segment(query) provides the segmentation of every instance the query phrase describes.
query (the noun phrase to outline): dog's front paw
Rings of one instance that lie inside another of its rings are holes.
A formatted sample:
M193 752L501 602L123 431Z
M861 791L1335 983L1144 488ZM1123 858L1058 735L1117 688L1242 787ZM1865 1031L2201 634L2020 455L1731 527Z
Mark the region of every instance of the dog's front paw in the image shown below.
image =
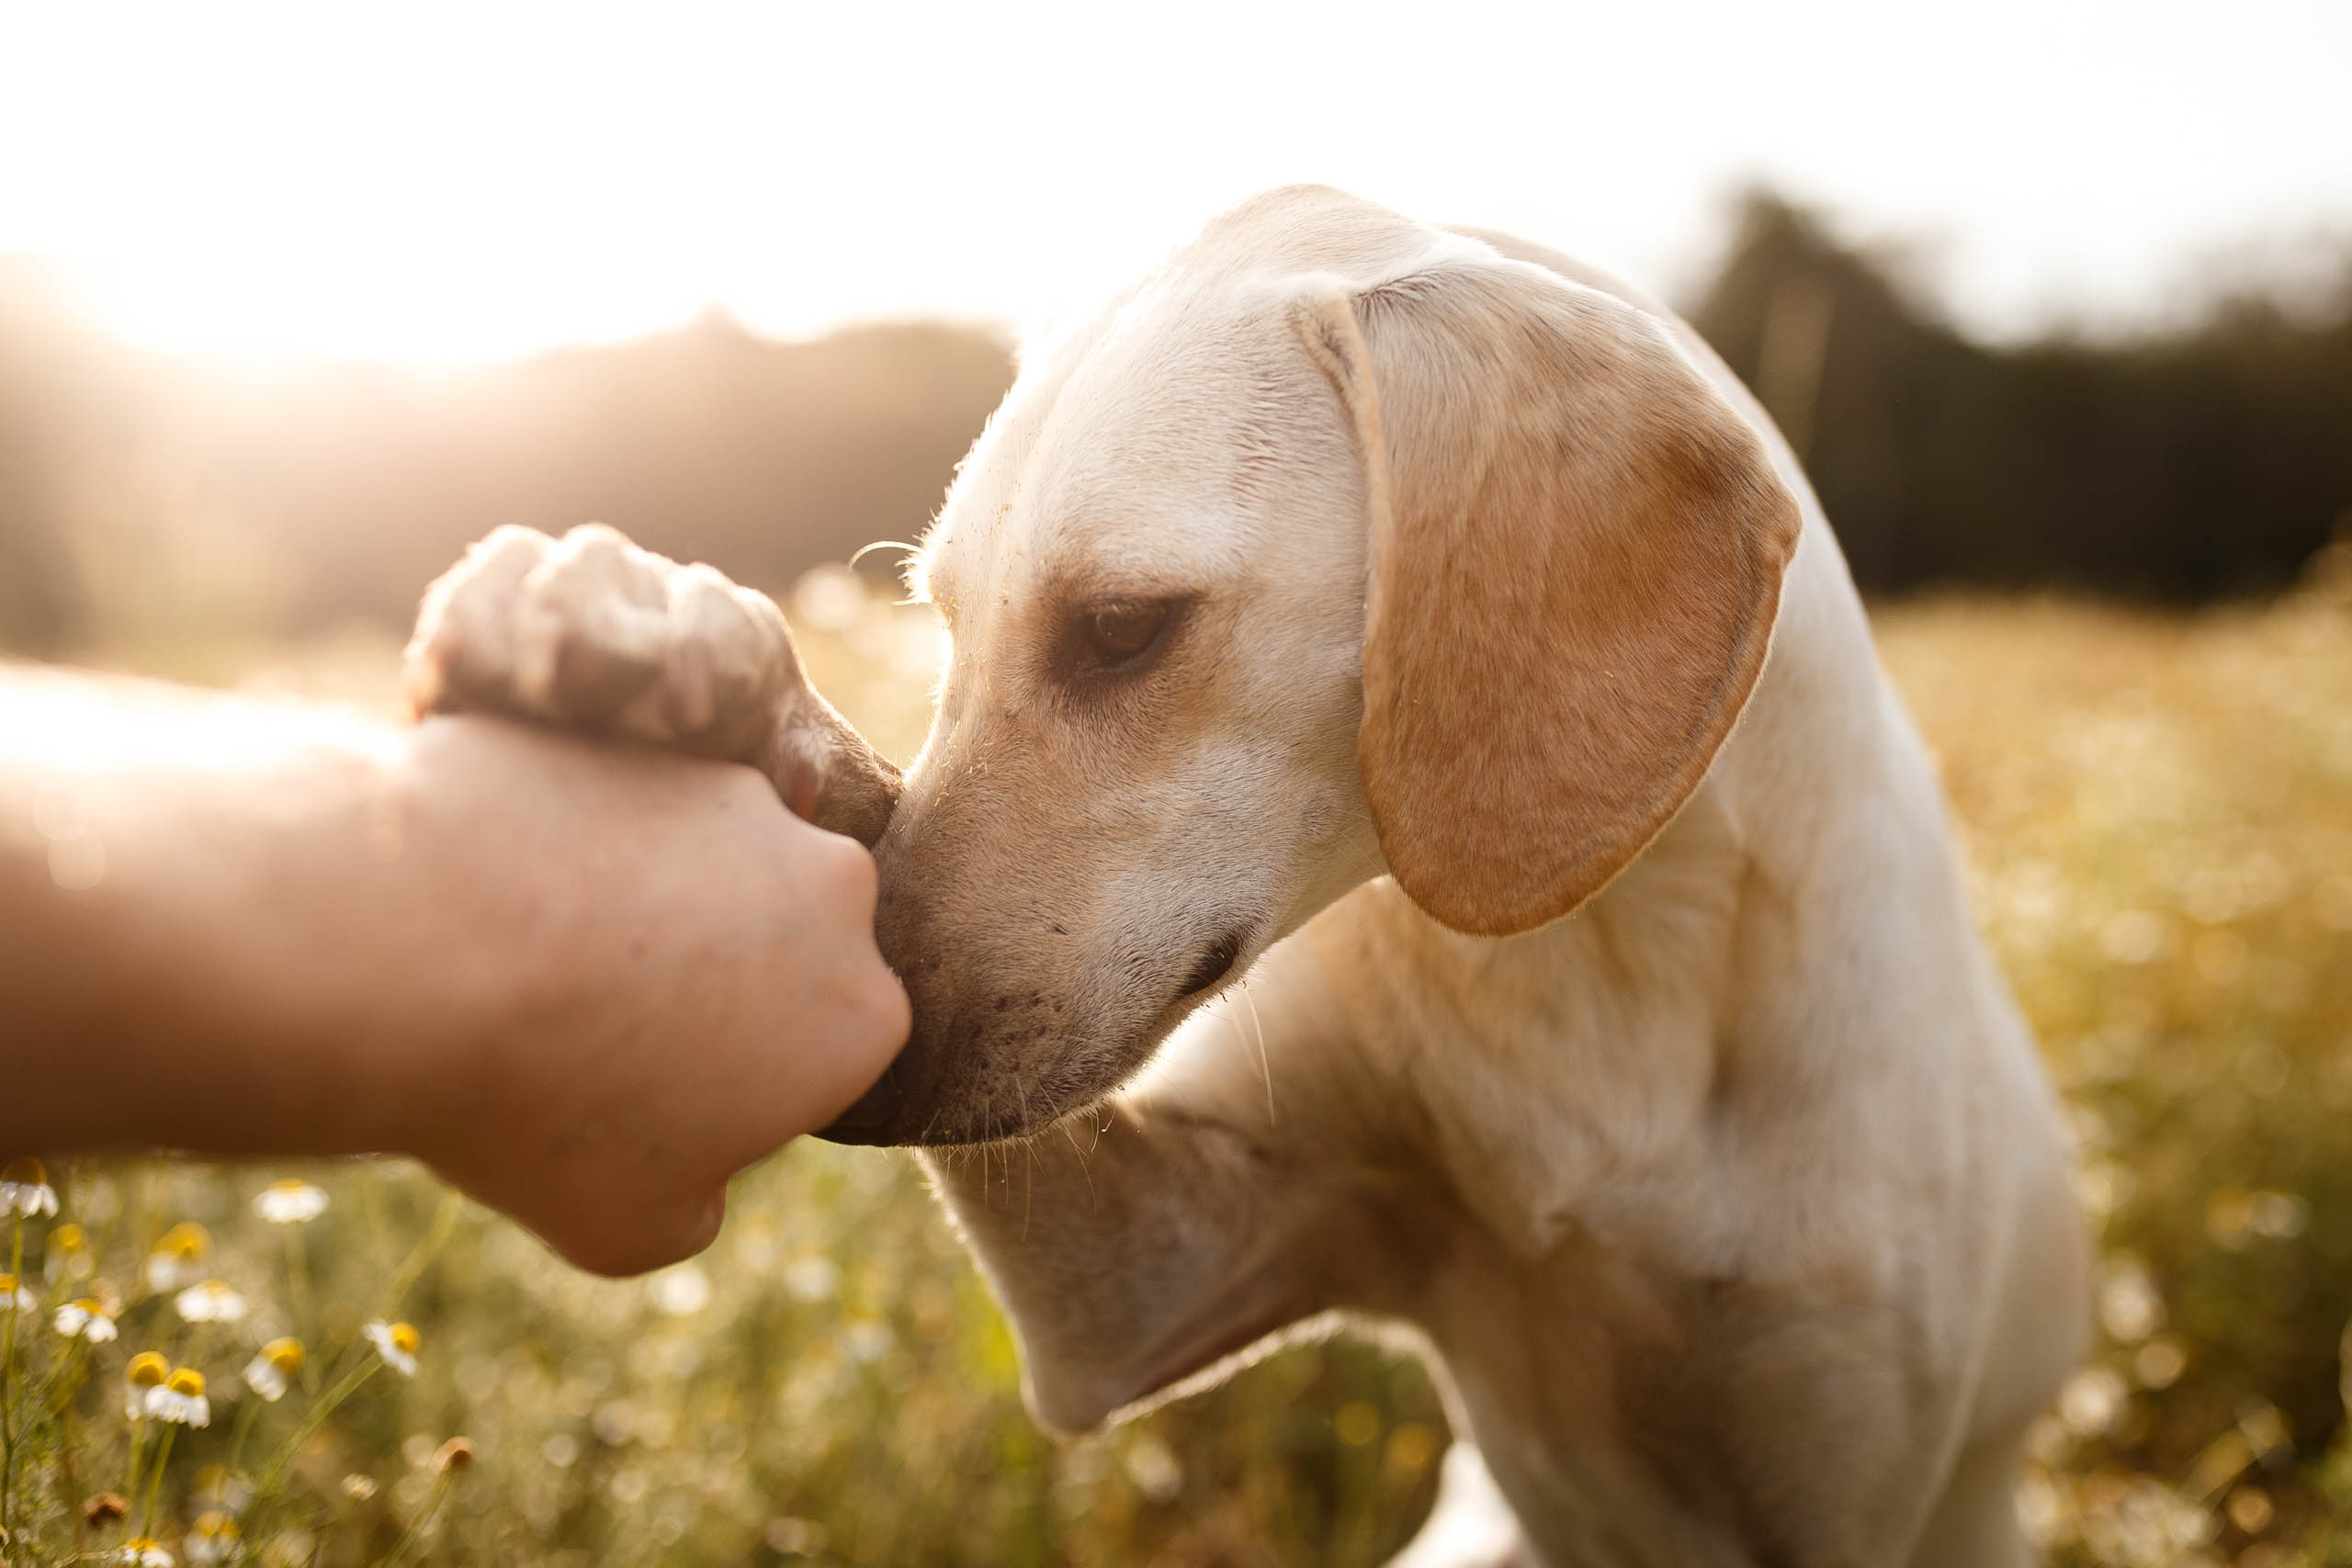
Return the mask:
M636 547L612 528L589 524L558 540L526 528L505 525L484 538L427 591L405 660L403 689L414 715L466 710L526 716L580 729L623 734L724 760L760 761L765 755L800 671L784 619L773 603L705 566L683 566Z
M589 732L619 735L761 768L800 815L871 844L896 798L897 775L805 681L785 618L772 601L703 565L683 566L642 549L608 526L588 524L557 540L526 527L501 526L427 590L404 661L403 690L413 716L470 711L528 717Z

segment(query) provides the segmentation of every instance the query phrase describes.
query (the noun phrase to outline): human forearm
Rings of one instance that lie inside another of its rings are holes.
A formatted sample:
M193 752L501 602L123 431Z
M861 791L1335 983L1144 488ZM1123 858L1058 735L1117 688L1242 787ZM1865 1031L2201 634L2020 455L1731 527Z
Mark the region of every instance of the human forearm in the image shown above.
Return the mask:
M0 1152L140 1144L249 1155L382 1151L417 1155L473 1193L518 1215L586 1266L621 1273L668 1262L708 1239L729 1173L837 1116L879 1074L906 1034L907 1002L873 945L874 864L855 843L792 818L764 778L746 767L582 741L498 720L441 717L413 728L76 677L0 673Z
M413 1114L416 1043L474 1028L486 998L450 966L447 928L414 910L425 866L400 842L412 828L403 732L330 710L262 704L76 674L12 671L0 676L0 962L13 1091L0 1105L0 1142L14 1147L78 1147L130 1143L252 1154L325 1153L401 1146L401 1119ZM406 964L413 983L387 986L390 966Z

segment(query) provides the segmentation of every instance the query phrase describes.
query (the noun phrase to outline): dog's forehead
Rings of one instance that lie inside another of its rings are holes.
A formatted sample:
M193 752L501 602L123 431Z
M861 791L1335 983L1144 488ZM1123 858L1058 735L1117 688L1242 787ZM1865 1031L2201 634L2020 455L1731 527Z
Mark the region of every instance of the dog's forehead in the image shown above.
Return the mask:
M1315 393L1309 360L1283 336L1282 321L1261 300L1198 297L1123 301L1085 338L1020 380L964 465L919 567L931 595L944 601L1002 601L1031 587L1081 588L1091 580L1109 592L1177 587L1229 568L1244 550L1240 532L1250 486L1272 445L1268 427L1286 400Z

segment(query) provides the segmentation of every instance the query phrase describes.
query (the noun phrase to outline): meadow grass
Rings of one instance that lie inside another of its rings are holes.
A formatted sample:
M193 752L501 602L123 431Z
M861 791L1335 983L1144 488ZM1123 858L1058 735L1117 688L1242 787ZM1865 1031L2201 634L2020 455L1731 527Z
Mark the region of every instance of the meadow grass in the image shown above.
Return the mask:
M570 1270L523 1233L393 1161L258 1171L156 1159L78 1162L47 1172L62 1210L4 1221L22 1296L9 1312L1 1417L9 1563L112 1561L138 1535L182 1562L529 1565L825 1563L1044 1565L1374 1564L1408 1539L1430 1499L1445 1429L1428 1382L1408 1361L1346 1341L1291 1347L1211 1393L1068 1446L1044 1439L1020 1410L1015 1351L985 1289L904 1156L803 1142L739 1182L726 1231L706 1257L637 1282L599 1281ZM1944 769L1979 908L2071 1107L2102 1254L2098 1349L2032 1436L2020 1506L2058 1564L2352 1564L2352 1449L2344 1444L2339 1338L2352 1314L2352 597L2324 583L2277 605L2177 618L2052 602L1916 602L1878 615L1883 651ZM814 676L885 749L904 757L920 739L933 634L925 621L816 578L791 597ZM249 672L256 683L380 702L390 689L390 647L368 639L277 654ZM126 1418L127 1370L143 1351L205 1379L209 1425ZM283 1400L264 1402L241 1375L266 1344L290 1335L307 1353ZM328 1205L316 1218L271 1224L254 1201L285 1178L314 1183ZM178 1292L198 1279L223 1280L245 1303L232 1321L186 1322ZM104 1344L59 1333L57 1308L90 1299L119 1332ZM402 1377L377 1346L396 1321L416 1326L415 1375Z

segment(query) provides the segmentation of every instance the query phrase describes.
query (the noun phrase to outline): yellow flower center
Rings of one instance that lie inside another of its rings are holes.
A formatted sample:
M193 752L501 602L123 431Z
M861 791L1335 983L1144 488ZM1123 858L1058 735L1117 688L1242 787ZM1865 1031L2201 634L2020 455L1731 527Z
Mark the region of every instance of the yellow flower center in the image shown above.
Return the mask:
M205 1391L205 1380L200 1372L192 1368L183 1367L170 1373L167 1385L171 1392L188 1397L201 1396Z
M13 1294L17 1289L17 1280L15 1275L0 1271L0 1295Z
M274 1339L263 1348L262 1356L272 1366L284 1374L292 1375L300 1371L304 1361L304 1348L298 1339L289 1337Z
M89 1317L94 1318L105 1315L102 1303L95 1298L77 1298L71 1303L73 1307Z
M134 1356L126 1369L126 1379L134 1387L153 1387L164 1384L169 1374L169 1365L160 1353L146 1351Z
M0 1180L26 1186L47 1186L45 1168L39 1159L31 1156L19 1156L10 1161L4 1169L0 1169Z
M202 1226L192 1222L182 1222L164 1233L156 1245L157 1253L192 1261L207 1255L210 1249L209 1234Z
M70 1221L55 1226L50 1234L50 1245L59 1251L69 1254L81 1252L85 1244L85 1235L80 1225Z
M421 1338L418 1330L411 1324L403 1321L395 1323L390 1325L388 1336L390 1343L397 1349L405 1354L413 1354L419 1348Z
M193 1534L220 1540L235 1540L240 1532L233 1519L225 1513L216 1510L208 1510L198 1517L193 1528Z

